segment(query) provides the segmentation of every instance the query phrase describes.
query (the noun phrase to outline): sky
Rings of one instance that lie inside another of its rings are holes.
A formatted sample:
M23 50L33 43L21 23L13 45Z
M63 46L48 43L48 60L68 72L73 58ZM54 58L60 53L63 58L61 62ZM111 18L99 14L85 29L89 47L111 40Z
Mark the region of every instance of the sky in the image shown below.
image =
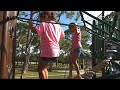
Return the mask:
M75 22L74 17L75 19L76 15L72 18L74 19L69 20L71 19L66 19L65 15L61 16L61 20L60 18L61 23L70 24L68 23ZM100 15L102 12L103 11L86 11L96 17ZM83 14L84 19L90 23L92 23L93 18L92 18L85 14ZM81 25L79 26L83 25L83 21L82 23L81 18L80 17L78 21L77 22L77 23L81 23L77 25ZM113 11L105 11L105 16L111 13ZM64 26L63 29L66 30L68 29L68 26ZM92 27L88 25L87 25L90 29Z
M65 14L61 16L60 21L61 23L68 24L72 22L75 22L75 20L74 20L76 16L76 13L72 19L67 19ZM102 12L103 11L85 11L91 14L96 17L100 15ZM92 18L85 14L83 14L84 19L90 23L92 23L93 18ZM80 17L76 23L78 23L78 25L82 26L83 25L83 21L82 23L81 19ZM113 11L105 11L105 16L111 13ZM67 30L68 28L68 26L62 26L63 28L63 30ZM87 27L91 28L92 27L86 24ZM25 11L29 14L30 14L30 11ZM30 18L30 16L29 16L25 18Z
M61 20L60 18L61 23L70 24L68 23L75 22L74 18L76 17L76 13L75 16L74 15L73 19L69 20L71 19L66 19L66 16L65 15L61 16ZM85 11L96 17L98 17L102 12L103 11ZM92 18L89 16L83 13L83 16L85 20L92 24L93 18ZM78 25L83 26L83 21L82 23L81 19L80 17L76 23L78 23ZM104 14L105 16L110 14L112 11L104 11ZM67 30L68 28L68 26L63 26L63 30ZM91 29L93 28L89 25L87 24L86 24L87 27ZM91 44L93 42L89 41L87 43ZM100 19L101 19L101 18L100 17Z
M76 20L74 20L76 16L76 13L75 16L71 19L67 19L65 14L61 16L60 21L61 23L68 24L72 22L74 22L79 24L77 25L83 26L83 21L82 23L81 18L79 18L77 22L74 21ZM91 14L96 17L100 15L102 12L103 11L85 11ZM83 14L84 19L90 23L92 24L93 18L92 18L85 14ZM113 11L105 11L104 15L105 13L105 16L111 13ZM62 26L64 31L68 29L68 26ZM87 27L91 28L92 27L86 24ZM27 11L25 11L29 14L31 12ZM31 18L29 17L31 16L27 17L25 18ZM88 42L91 43L91 42L92 41Z
M103 11L86 11L96 17L98 17L102 12ZM89 17L88 15L84 14L84 19L88 21L90 21L88 22L92 24L93 18ZM105 16L110 14L112 11L105 11L104 14ZM92 28L90 25L87 25L87 27ZM101 19L101 18L100 17L100 19Z

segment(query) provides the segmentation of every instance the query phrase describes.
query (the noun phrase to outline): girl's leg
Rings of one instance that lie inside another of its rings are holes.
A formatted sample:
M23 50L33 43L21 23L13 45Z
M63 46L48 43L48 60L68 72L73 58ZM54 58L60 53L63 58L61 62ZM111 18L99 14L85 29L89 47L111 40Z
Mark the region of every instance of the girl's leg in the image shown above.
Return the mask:
M78 65L77 61L79 57L79 55L75 54L73 56L73 60L72 61L75 67L77 74L78 77L80 77L80 73L79 64Z
M44 69L45 75L46 77L44 78L48 79L48 70L46 69Z
M69 60L69 74L67 78L68 79L72 79L72 74L73 66L72 59L72 55L71 53Z
M38 71L40 80L41 79L48 79L48 74L47 67L49 63L44 61L40 61L38 65Z
M77 74L78 75L74 78L78 79L82 79L81 75L80 74L80 70L78 62L81 51L81 48L77 48L79 49L75 49L74 52L72 61L75 67Z

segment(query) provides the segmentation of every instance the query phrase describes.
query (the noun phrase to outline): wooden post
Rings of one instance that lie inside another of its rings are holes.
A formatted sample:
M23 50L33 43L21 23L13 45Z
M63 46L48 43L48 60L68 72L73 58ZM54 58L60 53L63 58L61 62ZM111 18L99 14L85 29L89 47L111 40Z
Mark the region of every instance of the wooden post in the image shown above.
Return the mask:
M5 38L6 34L6 25L4 22L2 25L2 39L1 43L2 41L1 46L1 66L0 70L1 68L0 72L1 70L0 74L0 78L3 79L7 79L8 77L7 68L8 70L7 61L7 55L6 51L7 53L5 45L6 36ZM4 20L6 17L7 12L5 11L1 12L3 13L3 19L0 20Z
M0 70L0 78L3 79L8 79L12 78L12 72L13 68L16 68L14 67L15 61L15 38L14 40L15 36L15 26L17 21L18 20L14 21L15 19L11 20L10 20L5 23L1 24L2 28L0 28L1 29L0 31L2 31L2 36L1 43L2 41L1 46L1 60L0 65L1 63ZM13 16L17 16L17 11L4 11L0 13L1 15L3 12L3 19L1 20L5 20L8 16L9 18Z
M0 25L0 67L1 65L1 50L2 38L2 31L3 25ZM0 11L0 21L3 20L3 11Z

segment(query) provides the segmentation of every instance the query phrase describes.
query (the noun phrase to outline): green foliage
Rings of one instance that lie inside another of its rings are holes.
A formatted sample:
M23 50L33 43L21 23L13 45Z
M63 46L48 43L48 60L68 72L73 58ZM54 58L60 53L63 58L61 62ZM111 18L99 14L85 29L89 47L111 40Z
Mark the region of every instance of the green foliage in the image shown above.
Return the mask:
M65 38L60 41L60 46L62 50L66 51L71 48L71 40Z
M78 20L80 16L79 10L78 12L77 10L77 15L75 19L75 21L79 21Z
M17 43L24 45L23 44L25 45L26 43L27 32L26 32L28 29L28 24L24 23L20 23L22 22L18 23L17 24L18 27L17 30L16 34L17 33L16 35L17 39Z
M16 41L17 45L17 53L22 52L22 53L24 52L25 54L25 50L27 39L27 35L28 31L27 33L29 27L28 23L18 22L17 25L18 25L16 34L18 35L16 35L17 37ZM65 38L61 40L60 41L60 45L61 53L59 59L60 60L64 60L69 54L69 50L71 47L71 32L69 30L65 30ZM37 60L36 54L40 53L39 52L39 47L40 49L39 45L40 39L37 34L33 34L31 40L31 46L29 47L33 47L32 53L31 54L32 56L30 57L32 61ZM66 18L71 19L73 18L76 13L76 16L74 20L77 21L78 21L78 20L80 16L80 15L79 11L56 11L57 15L57 20L59 23L62 15L66 15ZM90 35L85 31L83 26L81 26L82 36L82 44L84 49L89 49L89 44L86 43L89 41L90 37ZM30 14L28 14L24 11L20 11L19 16L19 17L23 17L30 16ZM34 11L33 19L37 20L39 18L36 18L39 14L40 11ZM22 48L19 46L22 45ZM25 57L24 54L23 56Z
M82 31L81 33L82 37L81 35L82 39L81 42L82 40L82 45L84 49L89 49L90 45L87 43L90 39L90 34L85 31Z
M19 14L19 16L21 16L25 15L25 11L20 11Z
M87 43L90 39L90 34L86 32L83 26L79 27L81 28L81 34L82 36L81 37L82 41L81 39L83 47L85 49L89 49L90 45ZM71 34L72 34L69 29L65 31L65 37L66 39L71 40Z
M66 18L72 19L75 13L75 11L72 11L69 13L66 12Z

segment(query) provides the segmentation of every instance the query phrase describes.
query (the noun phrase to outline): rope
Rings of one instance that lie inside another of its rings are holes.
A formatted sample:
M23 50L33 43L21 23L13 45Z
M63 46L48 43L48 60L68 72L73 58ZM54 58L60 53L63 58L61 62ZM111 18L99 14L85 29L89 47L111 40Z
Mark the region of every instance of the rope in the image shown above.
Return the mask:
M8 17L3 20L0 21L0 25L5 23L11 20L17 19L18 16L11 16L13 17Z

